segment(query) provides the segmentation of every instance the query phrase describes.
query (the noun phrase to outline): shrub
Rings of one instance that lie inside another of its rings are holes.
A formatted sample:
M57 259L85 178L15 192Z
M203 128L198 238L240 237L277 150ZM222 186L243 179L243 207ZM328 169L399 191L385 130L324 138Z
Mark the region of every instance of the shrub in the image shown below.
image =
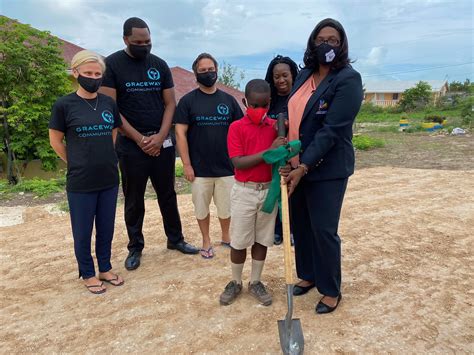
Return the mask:
M28 161L39 158L45 170L54 170L57 162L57 155L50 146L48 134L48 124L51 112L51 107L58 97L68 93L72 88L66 71L68 67L61 54L61 44L59 40L47 32L37 30L28 25L21 24L4 16L0 16L0 116L2 123L0 130L0 138L3 143L9 162L12 162L15 154L15 159ZM16 182L19 178L12 169L7 169L7 175L10 182Z
M426 107L431 100L431 87L427 82L419 81L415 87L405 90L400 101L400 105L402 109L408 111Z
M449 83L449 91L452 92L470 93L474 93L474 83L473 83L467 78L463 83L456 81Z
M28 180L22 180L16 185L11 185L3 181L0 185L0 193L8 193L29 192L39 197L46 197L53 193L65 191L66 180L65 177L64 178L45 180L40 179L36 178Z
M472 125L473 118L474 114L473 115L474 101L474 97L471 97L466 100L462 102L461 111L460 113L461 117L461 121L462 125L466 127L467 126L470 128Z
M176 160L175 169L175 176L178 177L183 177L184 173L184 169L181 160Z
M367 136L361 135L357 135L359 136L354 136L352 141L355 148L359 150L367 150L375 148L383 147L385 145L385 141L382 139L375 138Z
M389 113L397 114L399 113L403 113L403 108L398 104L394 106L390 106L385 110Z
M383 113L384 111L383 107L377 106L370 102L365 102L361 105L360 112L360 113L373 114L379 113Z

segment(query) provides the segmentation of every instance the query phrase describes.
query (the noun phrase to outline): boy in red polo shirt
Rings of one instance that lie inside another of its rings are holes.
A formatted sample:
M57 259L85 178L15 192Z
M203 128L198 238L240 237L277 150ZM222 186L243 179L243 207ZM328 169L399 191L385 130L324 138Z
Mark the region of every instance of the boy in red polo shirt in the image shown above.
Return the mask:
M277 204L271 214L262 212L261 208L266 198L272 177L271 166L265 163L262 156L265 151L276 148L287 143L284 137L278 137L275 128L275 121L266 116L269 107L271 94L270 86L265 80L255 79L246 84L244 104L247 109L246 115L241 119L232 123L229 128L227 140L229 156L235 168L235 182L231 194L231 223L230 227L231 241L231 250L230 254L232 273L232 280L226 286L220 297L220 304L225 305L231 304L240 293L242 289L242 272L246 256L247 248L251 247L252 262L251 277L249 285L249 292L262 304L268 307L272 302L272 298L260 280L268 247L273 245L275 219L277 211Z

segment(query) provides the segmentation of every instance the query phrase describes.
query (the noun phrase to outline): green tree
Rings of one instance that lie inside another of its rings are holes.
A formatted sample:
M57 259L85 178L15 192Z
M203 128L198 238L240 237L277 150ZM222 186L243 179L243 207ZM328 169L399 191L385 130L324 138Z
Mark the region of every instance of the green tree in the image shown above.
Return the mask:
M52 105L56 99L71 90L71 85L66 72L67 67L61 55L60 44L59 40L46 32L37 30L28 25L22 24L0 15L0 114L2 121L0 132L8 158L7 172L10 183L14 183L18 180L13 170L13 162L14 158L27 161L40 158L44 169L52 169L56 167L57 157L49 145L48 132L48 124Z
M421 81L416 84L415 87L408 89L404 91L401 98L400 103L401 108L405 111L409 111L426 107L432 100L431 87L427 82Z
M240 81L244 80L245 74L243 71L240 71L234 66L228 63L224 62L222 66L219 70L218 82L236 89L240 89Z
M452 81L449 85L449 91L451 92L470 93L474 93L474 83L473 83L467 78L463 83L459 81Z

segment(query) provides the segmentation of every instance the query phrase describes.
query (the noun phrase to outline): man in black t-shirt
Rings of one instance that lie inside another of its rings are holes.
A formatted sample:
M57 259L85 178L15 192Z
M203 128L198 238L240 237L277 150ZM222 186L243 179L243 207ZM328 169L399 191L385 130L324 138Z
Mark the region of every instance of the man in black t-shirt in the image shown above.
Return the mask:
M169 133L176 105L173 80L168 66L164 60L150 53L151 47L150 31L146 23L138 18L131 18L124 22L124 41L127 47L106 57L107 68L103 82L101 92L110 96L116 100L124 126L122 133L126 132L127 136L122 135L118 138L117 151L121 173L123 190L125 197L125 219L129 240L129 253L124 265L129 271L139 267L141 254L144 247L144 239L142 230L145 211L144 194L149 177L158 197L158 202L163 219L164 229L168 239L166 248L177 250L187 254L196 254L199 250L184 241L174 185L175 173L175 149Z
M192 183L192 197L196 216L203 238L203 243L200 253L203 258L212 258L214 254L209 234L210 217L209 206L212 198L217 208L217 212L222 232L221 245L230 246L229 230L230 220L230 194L234 180L233 175L233 167L228 155L227 146L227 135L230 124L244 115L234 97L216 88L217 72L217 62L210 54L202 53L197 57L192 66L199 87L182 97L179 103L174 117L177 145L183 165L185 178Z

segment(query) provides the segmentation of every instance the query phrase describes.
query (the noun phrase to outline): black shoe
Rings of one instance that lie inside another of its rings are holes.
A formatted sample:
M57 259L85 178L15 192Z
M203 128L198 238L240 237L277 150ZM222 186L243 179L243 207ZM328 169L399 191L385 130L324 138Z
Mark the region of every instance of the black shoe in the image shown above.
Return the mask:
M137 269L140 265L140 260L142 253L141 251L130 251L125 261L125 268L130 271L133 270Z
M185 254L197 254L199 253L199 249L186 242L183 240L179 242L175 244L174 244L170 242L167 243L167 249L173 250L177 250Z
M336 305L333 307L327 305L320 300L316 306L316 310L315 308L316 313L321 314L329 313L334 311L338 306L342 298L342 294L339 294Z
M305 294L310 290L315 287L315 284L311 284L313 285L305 286L301 286L295 285L293 291L293 295L296 296L304 295Z
M278 245L282 244L283 240L282 236L278 234L274 234L274 245Z

